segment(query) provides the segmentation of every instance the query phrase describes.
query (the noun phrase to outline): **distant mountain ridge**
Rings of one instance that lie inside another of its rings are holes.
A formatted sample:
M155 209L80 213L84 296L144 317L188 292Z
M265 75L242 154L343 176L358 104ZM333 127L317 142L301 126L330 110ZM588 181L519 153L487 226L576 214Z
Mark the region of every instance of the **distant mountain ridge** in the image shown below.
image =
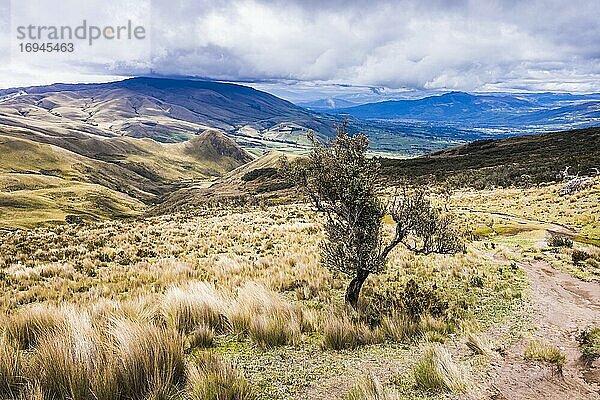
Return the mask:
M261 139L266 135L272 139L282 139L293 142L297 138L290 136L288 126L298 127L298 132L312 130L324 136L330 135L333 131L331 124L321 121L308 111L276 96L245 86L227 83L204 81L138 77L115 82L88 84L56 84L44 86L0 90L0 116L17 118L26 116L32 125L38 119L63 125L69 123L88 133L107 137L114 136L149 137L162 142L179 142L199 133L208 128L217 128L229 133L242 135L251 130L254 138Z
M347 108L335 109L336 114L348 114L358 118L372 120L395 120L438 123L465 128L492 128L496 127L523 128L530 126L547 126L549 130L558 127L595 126L600 124L600 94L580 95L547 93L535 94L471 94L463 92L451 92L437 96L431 96L416 100L396 100L365 104Z

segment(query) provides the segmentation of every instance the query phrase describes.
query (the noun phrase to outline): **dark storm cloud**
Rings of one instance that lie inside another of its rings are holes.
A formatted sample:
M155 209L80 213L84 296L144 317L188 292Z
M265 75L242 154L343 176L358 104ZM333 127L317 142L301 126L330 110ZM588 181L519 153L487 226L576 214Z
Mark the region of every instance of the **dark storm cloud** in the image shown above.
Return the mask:
M155 70L163 73L207 76L223 79L282 79L304 81L347 82L360 85L386 86L393 88L482 90L527 85L530 89L551 90L598 90L598 65L600 49L599 2L589 1L503 1L428 1L398 1L384 2L362 1L282 1L261 1L179 2L177 8L156 1L154 14L157 56L153 60Z
M250 0L172 1L152 0L152 58L139 68L134 64L121 62L101 63L86 72L120 74L146 74L149 63L154 74L197 76L230 80L342 83L365 86L426 90L449 89L472 90L506 90L514 88L536 90L600 91L600 1L481 1L477 0L387 1Z

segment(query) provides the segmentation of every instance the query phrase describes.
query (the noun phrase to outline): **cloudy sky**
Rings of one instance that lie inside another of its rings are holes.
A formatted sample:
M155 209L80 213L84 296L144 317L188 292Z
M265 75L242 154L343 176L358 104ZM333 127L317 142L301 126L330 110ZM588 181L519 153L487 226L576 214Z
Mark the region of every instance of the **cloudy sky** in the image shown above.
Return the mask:
M488 91L551 91L600 92L600 0L541 1L463 1L459 0L399 1L356 0L352 1L285 0L277 1L235 0L191 0L93 1L0 0L0 87L64 82L99 81L134 75L194 76L222 80L255 82L258 87L268 87L289 98L307 93L317 96L347 91L378 91L396 96L443 90ZM35 55L19 53L16 27L27 24L48 25L80 24L83 19L100 26L114 26L131 21L148 29L147 40L134 43L100 40L92 46L82 44L74 54Z

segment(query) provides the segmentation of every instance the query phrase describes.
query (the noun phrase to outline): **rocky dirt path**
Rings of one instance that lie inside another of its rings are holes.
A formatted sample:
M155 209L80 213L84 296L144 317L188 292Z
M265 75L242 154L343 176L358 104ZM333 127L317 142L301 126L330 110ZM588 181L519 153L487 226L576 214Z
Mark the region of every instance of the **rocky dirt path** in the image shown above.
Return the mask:
M597 362L593 366L586 365L580 359L577 338L578 333L583 329L590 326L600 326L600 284L596 282L585 282L554 268L545 261L526 261L521 263L521 267L527 272L531 286L532 320L534 331L532 336L521 339L506 349L503 359L492 364L492 399L521 400L537 399L552 400L589 400L600 399L600 367ZM558 346L566 356L567 360L561 377L554 367L527 361L523 356L528 342L535 338L539 338Z

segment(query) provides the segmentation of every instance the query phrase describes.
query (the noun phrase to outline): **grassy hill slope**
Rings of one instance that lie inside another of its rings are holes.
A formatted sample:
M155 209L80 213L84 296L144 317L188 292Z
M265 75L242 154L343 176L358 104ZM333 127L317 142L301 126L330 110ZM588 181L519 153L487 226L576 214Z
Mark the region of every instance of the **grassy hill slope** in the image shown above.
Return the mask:
M251 160L250 156L219 132L210 129L189 142L174 144L162 144L149 139L83 137L79 138L42 136L37 132L25 129L0 131L0 227L31 227L39 224L64 221L66 215L73 214L88 219L134 216L140 213L161 196L184 186L213 179Z
M422 183L448 180L458 186L472 186L477 187L514 185L556 181L558 176L567 166L571 166L571 173L591 173L591 168L600 168L600 127L524 136L502 139L478 141L429 154L425 156L409 159L380 159L383 178L390 183L397 183L407 180Z

